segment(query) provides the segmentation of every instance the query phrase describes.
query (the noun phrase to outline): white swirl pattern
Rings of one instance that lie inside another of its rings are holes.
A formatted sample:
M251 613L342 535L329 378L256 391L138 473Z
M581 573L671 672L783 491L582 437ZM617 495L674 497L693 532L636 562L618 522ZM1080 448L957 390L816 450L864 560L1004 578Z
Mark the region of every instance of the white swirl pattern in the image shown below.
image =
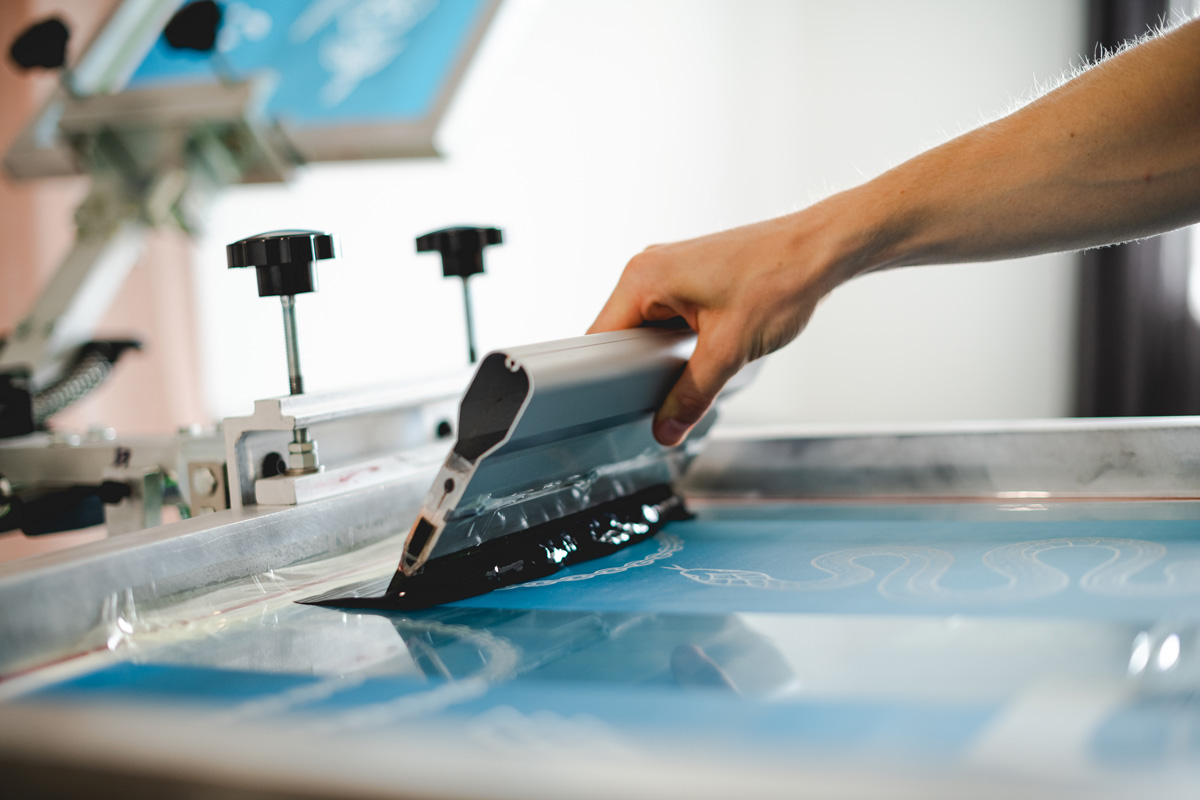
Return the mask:
M670 567L694 582L715 587L736 587L795 592L824 591L866 584L878 576L875 569L860 562L867 558L888 558L901 560L878 577L877 592L888 599L964 603L989 603L1023 601L1049 596L1067 589L1073 580L1065 571L1042 562L1040 556L1048 551L1066 548L1092 548L1111 552L1109 559L1079 577L1079 587L1087 593L1115 597L1162 597L1200 594L1200 559L1165 564L1157 575L1148 569L1164 559L1168 550L1161 544L1141 540L1108 538L1061 538L1017 543L994 548L983 554L982 563L1003 581L1000 585L979 588L943 586L941 582L954 563L953 554L940 549L918 546L894 546L849 548L819 556L809 563L825 576L808 580L784 580L762 572L741 570Z
M648 566L676 553L682 549L684 543L677 536L665 533L658 533L657 538L659 546L657 551L642 558L630 561L618 566L603 568L594 572L574 574L541 580L532 581L501 588L496 591L503 591L517 589L543 587L558 584L588 580L598 577L617 574L636 568Z

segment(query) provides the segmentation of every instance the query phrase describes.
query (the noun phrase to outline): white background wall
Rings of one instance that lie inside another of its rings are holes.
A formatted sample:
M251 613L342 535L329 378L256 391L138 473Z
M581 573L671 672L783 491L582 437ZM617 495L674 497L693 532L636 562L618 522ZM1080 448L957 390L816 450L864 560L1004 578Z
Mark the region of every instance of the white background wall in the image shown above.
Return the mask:
M439 133L446 160L313 166L288 187L244 187L223 194L197 247L197 282L205 355L205 382L214 416L248 412L253 399L287 391L278 303L255 295L253 272L226 270L223 244L260 231L290 227L320 227L340 234L346 255L320 269L321 292L299 299L302 357L310 391L447 373L466 363L459 286L442 279L436 257L412 252L415 235L451 224L495 224L505 229L506 245L488 250L489 274L472 280L482 349L581 334L598 311L628 258L649 243L689 237L789 211L865 179L1007 107L1078 60L1084 37L1083 0L931 0L828 2L802 0L507 0ZM905 270L860 279L835 292L797 342L771 357L755 385L728 404L730 423L880 421L1056 416L1069 412L1075 275L1073 256L1059 255L992 264Z

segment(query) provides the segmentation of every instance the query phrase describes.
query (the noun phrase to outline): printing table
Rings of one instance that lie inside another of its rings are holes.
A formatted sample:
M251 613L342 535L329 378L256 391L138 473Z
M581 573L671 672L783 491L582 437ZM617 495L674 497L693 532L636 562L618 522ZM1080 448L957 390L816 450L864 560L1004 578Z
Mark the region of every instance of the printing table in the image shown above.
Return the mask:
M132 792L229 791L241 797L1084 796L1195 797L1200 787L1200 499L1194 499L1196 422L1045 423L980 432L950 427L936 434L717 438L683 485L695 518L671 524L652 540L539 581L420 612L343 611L294 603L352 577L394 569L400 541L394 537L181 594L160 607L117 593L99 615L100 641L10 672L0 687L0 769L19 794L125 796ZM1089 446L1124 458L1098 470ZM405 530L411 497L395 507L396 531ZM16 579L0 570L0 591Z

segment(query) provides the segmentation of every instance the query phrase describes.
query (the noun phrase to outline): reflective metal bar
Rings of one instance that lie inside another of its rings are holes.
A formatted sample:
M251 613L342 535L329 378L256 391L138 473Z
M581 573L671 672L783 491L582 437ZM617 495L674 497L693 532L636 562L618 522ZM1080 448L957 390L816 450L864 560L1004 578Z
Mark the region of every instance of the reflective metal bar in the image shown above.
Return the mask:
M462 281L464 302L464 308L469 359L470 364L474 364L478 361L473 320L473 310L468 280L464 278Z
M1038 420L881 428L841 429L796 427L714 432L680 488L687 494L697 496L794 499L841 498L1193 498L1200 497L1200 417Z
M410 473L389 483L297 506L226 510L7 564L0 564L0 608L4 608L4 624L0 626L0 678L64 657L106 648L125 616L166 603L172 597L310 560L339 554L403 531L410 524L434 472L433 466L414 465Z
M289 392L294 395L304 394L300 362L297 327L295 313L295 297L291 295L281 295L282 312L289 381ZM296 441L302 441L298 437Z

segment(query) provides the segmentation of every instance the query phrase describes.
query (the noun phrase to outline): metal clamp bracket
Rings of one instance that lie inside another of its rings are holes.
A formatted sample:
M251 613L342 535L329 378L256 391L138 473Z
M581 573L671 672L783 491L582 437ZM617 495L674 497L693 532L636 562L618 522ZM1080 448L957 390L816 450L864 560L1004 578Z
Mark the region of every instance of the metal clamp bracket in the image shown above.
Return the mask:
M404 384L373 389L287 396L258 400L251 416L226 418L224 426L230 505L235 509L253 505L294 505L386 479L391 470L387 460L399 452L447 440L453 435L455 407L466 383L465 375L422 384ZM328 466L325 472L308 475L291 475L284 473L285 453L296 429L307 429L322 440L322 459Z

